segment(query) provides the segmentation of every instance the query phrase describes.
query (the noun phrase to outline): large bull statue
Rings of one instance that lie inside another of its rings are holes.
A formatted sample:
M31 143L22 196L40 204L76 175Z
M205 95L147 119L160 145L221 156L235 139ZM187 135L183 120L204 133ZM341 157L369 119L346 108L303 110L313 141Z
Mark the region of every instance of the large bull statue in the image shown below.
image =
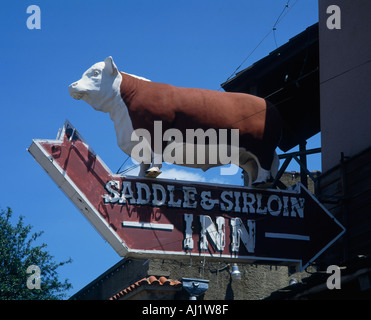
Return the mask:
M83 74L82 78L69 86L69 94L76 99L82 99L95 109L109 114L111 119L114 123L118 146L128 155L132 155L133 148L138 144L138 139L133 139L132 134L136 129L143 128L153 134L155 121L161 121L162 130L177 129L184 133L189 129L201 129L206 131L211 128L216 129L239 129L239 153L236 165L246 171L249 177L249 185L265 183L277 174L278 166L278 158L275 152L281 135L281 119L279 113L273 105L261 98L247 94L222 92L202 89L182 88L155 82L119 71L112 58L108 57L102 62L96 63ZM209 161L209 163L181 163L181 165L200 168L205 170L221 164ZM144 176L148 170L162 165L154 162L153 157L151 161L141 163L140 176ZM153 143L149 148L153 149Z

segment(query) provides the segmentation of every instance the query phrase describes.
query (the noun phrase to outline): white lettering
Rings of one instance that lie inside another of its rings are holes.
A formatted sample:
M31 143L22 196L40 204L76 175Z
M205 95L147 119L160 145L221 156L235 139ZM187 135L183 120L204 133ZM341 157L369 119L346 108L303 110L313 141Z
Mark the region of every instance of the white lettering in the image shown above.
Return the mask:
M41 280L41 271L39 267L35 265L31 265L27 268L26 272L27 274L31 274L27 279L27 280L26 284L28 289L41 289L41 284L40 286Z
M255 213L254 203L256 202L256 199L254 195L255 194L243 192L242 194L243 198L243 205L242 212L247 213ZM247 196L250 200L251 201L247 201ZM248 205L248 209L247 207Z
M115 203L119 201L120 199L120 193L116 190L120 189L120 181L115 181L113 180L106 183L105 188L111 195L107 194L105 194L103 195L104 203ZM115 187L115 189L112 189L112 187Z
M256 213L259 214L266 214L267 212L267 207L262 208L262 194L258 194L260 193L256 194L257 204L257 208Z
M150 199L150 190L147 184L138 182L136 183L137 193L137 204L144 205L149 203ZM144 198L142 191L144 191L145 195Z
M231 163L229 167L222 167L220 170L221 175L232 175L236 174L238 170L239 158L239 129L230 129L231 135L231 142L232 143L228 144L227 137L227 129L219 129L219 162L223 164L227 164ZM228 149L230 152L230 156L228 156ZM237 164L234 166L231 164Z
M216 250L222 252L225 246L225 219L222 217L217 217L216 219L217 229L209 216L205 215L200 215L199 217L202 229L201 228L200 240L199 247L200 245L200 250L204 251L208 251L208 245L207 237L208 235L213 244L216 248Z
M179 164L183 163L184 158L183 157L183 136L180 130L171 128L165 131L163 137L163 141L167 141L170 142L165 148L163 154L164 161L169 163L172 164L176 163Z
M241 193L236 191L234 192L235 202L235 207L234 211L237 212L241 212L241 210L239 204L239 198L241 194Z
M197 164L206 164L205 158L205 154L206 138L207 136L209 140L208 146L209 150L209 162L207 163L213 164L217 164L217 133L215 129L210 129L205 131L202 129L186 129L186 164L194 164L195 157L197 157ZM196 146L196 155L194 152ZM198 141L195 143L195 139Z
M245 227L241 219L239 218L230 218L231 232L231 251L235 253L239 252L240 242L241 239L245 247L249 253L253 253L255 249L255 232L256 224L254 220L247 220L247 224L249 231Z
M289 216L288 202L289 198L290 197L285 196L283 196L283 216Z
M335 5L329 5L326 11L327 14L331 14L332 15L328 17L326 22L327 28L331 30L336 29L341 29L341 11L339 6Z
M152 184L153 194L152 206L163 206L166 202L166 191L164 187L162 185L158 184ZM160 198L158 198L158 193L162 194L161 195Z
M167 315L171 318L174 317L176 310L177 307L166 307L168 306L162 307L152 306L152 304L149 304L148 308L147 306L143 307L142 312L143 315Z
M271 195L268 200L267 206L268 210L272 216L278 216L281 212L282 207L282 203L280 197L277 195ZM276 202L277 204L275 210L273 204L273 203Z
M184 214L185 228L185 239L184 237L183 245L185 250L192 250L194 244L192 236L192 230L193 214Z
M169 192L169 200L167 205L170 207L181 207L181 199L178 199L178 201L174 202L174 187L173 185L169 185L168 184L167 189Z
M27 18L26 24L28 29L32 30L33 29L41 29L41 11L39 6L35 5L32 5L28 6L26 11L28 14L32 14Z
M300 218L304 218L304 204L305 200L304 198L300 198L290 197L292 211L291 212L291 217L296 217L296 214L297 213ZM296 211L296 213L294 212Z
M131 150L131 157L140 163L151 164L159 166L164 161L170 163L191 165L195 164L200 165L208 164L221 165L231 164L229 168L221 167L221 175L232 175L237 173L239 160L239 129L231 129L231 140L228 144L228 129L217 129L210 128L205 131L201 128L195 129L186 129L186 141L184 142L183 136L180 130L174 128L168 129L162 134L162 121L154 121L154 136L152 137L148 130L141 128L136 129L132 132L130 140L134 142L138 141ZM169 142L162 152L163 142L165 141ZM186 152L186 156L184 160L184 145ZM153 138L153 153L151 147L152 139ZM228 157L228 150L231 155ZM219 144L218 141L218 134L219 136Z
M151 164L152 160L151 143L151 135L149 131L148 130L141 128L143 129L137 129L132 132L131 137L131 141L140 141L140 142L136 144L133 148L131 152L131 157L140 163L149 164Z
M156 165L161 165L162 163L162 139L157 139L155 138L154 141L154 155L153 164ZM162 121L154 121L154 137L162 137Z
M221 200L225 202L222 202L221 205L221 210L226 211L231 211L233 207L233 202L225 197L228 196L231 198L233 198L233 191L223 191L221 195ZM228 203L228 206L226 207L225 203Z
M341 272L340 268L336 265L331 265L327 268L326 273L331 274L333 274L328 277L326 284L328 288L328 289L332 290L333 289L341 289Z
M124 204L125 204L127 199L129 199L129 203L131 204L135 204L136 202L131 187L131 182L129 181L123 181L123 189L121 194L121 198L119 202L119 203Z
M218 204L219 202L219 200L217 199L211 199L211 191L203 191L201 194L201 200L200 204L202 208L206 210L210 210L214 208L215 204Z
M219 210L224 212L235 213L268 215L275 217L281 216L282 217L304 219L305 198L275 194L255 193L231 190L227 189L217 193L214 189L198 191L198 187L192 186L176 186L167 184L165 185L149 182L137 182L132 184L132 181L122 180L110 180L105 185L105 189L107 193L102 195L104 204L118 204L123 205L128 201L130 205L136 204L140 205L165 206L172 208L202 209L207 211L214 210Z
M195 187L183 187L184 197L183 208L196 208L197 206L197 201L195 200L195 196L197 193L197 191Z
M225 315L228 310L228 305L210 304L201 304L203 305L197 304L191 304L190 306L189 304L185 313L186 315L190 314L194 317L198 316L202 316L203 314L208 315Z

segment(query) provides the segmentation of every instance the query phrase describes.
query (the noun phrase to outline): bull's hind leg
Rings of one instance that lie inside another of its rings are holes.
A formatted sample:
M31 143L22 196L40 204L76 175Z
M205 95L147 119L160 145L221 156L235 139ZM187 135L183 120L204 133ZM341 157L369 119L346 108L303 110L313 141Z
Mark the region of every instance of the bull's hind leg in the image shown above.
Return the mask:
M258 176L253 185L261 184L265 184L268 182L273 181L273 179L276 175L278 171L279 164L279 160L277 155L275 151L278 145L281 138L282 131L282 127L280 115L278 111L273 104L267 102L266 117L265 122L264 133L263 138L260 144L255 145L254 151L258 159Z
M266 161L257 162L259 163L258 170L258 175L257 179L253 182L253 186L266 187L268 187L273 181L277 174L279 166L279 159L277 154L275 151L271 151L270 154L272 156L265 155L264 160ZM267 167L265 168L270 168L270 170L264 169L263 165Z
M271 172L268 170L263 169L260 165L258 172L258 176L256 180L251 184L254 186L258 186L266 183L272 179Z
M249 179L248 186L263 186L272 179L272 175L271 170L264 169L261 165L261 163L256 155L248 151L240 151L240 166L247 174Z

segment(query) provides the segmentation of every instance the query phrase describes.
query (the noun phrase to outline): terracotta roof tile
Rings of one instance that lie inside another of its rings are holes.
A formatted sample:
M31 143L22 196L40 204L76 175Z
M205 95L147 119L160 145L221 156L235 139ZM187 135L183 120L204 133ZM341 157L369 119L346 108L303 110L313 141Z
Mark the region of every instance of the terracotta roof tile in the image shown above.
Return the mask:
M154 285L159 285L161 284L159 280L154 276L149 276L147 280L149 284Z
M163 276L157 279L155 276L149 276L149 277L141 279L122 290L110 298L110 300L117 300L123 296L132 292L138 288L145 285L156 286L160 286L178 288L182 286L182 282L175 280L170 280Z
M165 277L163 276L159 278L160 283L163 285L167 285L171 284L170 280L169 280Z

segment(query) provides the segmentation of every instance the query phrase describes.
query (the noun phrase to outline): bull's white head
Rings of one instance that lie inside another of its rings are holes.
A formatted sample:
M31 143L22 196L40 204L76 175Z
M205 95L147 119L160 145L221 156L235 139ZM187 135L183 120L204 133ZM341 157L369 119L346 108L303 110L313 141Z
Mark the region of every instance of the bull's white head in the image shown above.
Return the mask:
M109 112L112 105L112 100L120 94L120 85L122 78L111 56L109 57L102 62L98 62L91 67L83 74L81 79L73 83L68 87L70 95L75 99L83 100L92 106L96 110L104 112Z

